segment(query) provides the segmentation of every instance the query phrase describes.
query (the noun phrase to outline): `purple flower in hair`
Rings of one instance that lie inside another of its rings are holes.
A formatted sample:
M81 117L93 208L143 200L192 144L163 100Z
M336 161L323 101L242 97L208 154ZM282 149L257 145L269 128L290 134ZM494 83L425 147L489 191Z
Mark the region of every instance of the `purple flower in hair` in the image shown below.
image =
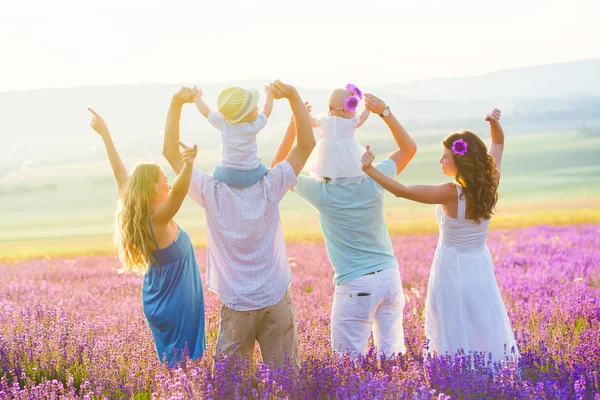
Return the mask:
M454 141L452 146L452 150L454 154L461 156L465 154L466 154L468 147L468 143L466 142L462 139L457 139L459 140Z
M362 99L363 95L362 91L356 86L353 84L347 84L346 89L348 89L353 95L359 97L357 98Z
M351 112L355 111L358 105L359 100L354 96L348 96L344 101L344 107L346 110Z

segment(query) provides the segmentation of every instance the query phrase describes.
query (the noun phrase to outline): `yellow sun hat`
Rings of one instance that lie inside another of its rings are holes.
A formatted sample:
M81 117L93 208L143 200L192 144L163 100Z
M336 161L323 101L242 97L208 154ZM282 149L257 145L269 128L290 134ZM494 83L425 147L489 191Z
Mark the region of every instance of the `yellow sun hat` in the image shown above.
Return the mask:
M255 89L245 89L238 87L233 87L223 90L218 97L218 110L224 117L227 122L233 123L237 123L245 117L257 106L259 98L259 92Z

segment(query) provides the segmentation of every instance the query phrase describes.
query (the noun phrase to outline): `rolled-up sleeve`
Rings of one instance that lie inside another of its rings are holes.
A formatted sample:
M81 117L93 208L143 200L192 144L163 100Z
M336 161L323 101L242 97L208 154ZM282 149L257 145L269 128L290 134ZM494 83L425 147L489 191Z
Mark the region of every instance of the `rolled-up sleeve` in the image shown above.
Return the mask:
M284 160L276 165L275 167L269 170L265 178L265 182L269 195L278 203L288 190L295 186L297 182L297 177L293 168L289 162Z
M188 196L198 204L204 208L206 203L205 202L205 191L208 186L212 183L213 178L208 175L206 175L203 171L196 167L194 167L192 173L192 177L190 185L188 192Z

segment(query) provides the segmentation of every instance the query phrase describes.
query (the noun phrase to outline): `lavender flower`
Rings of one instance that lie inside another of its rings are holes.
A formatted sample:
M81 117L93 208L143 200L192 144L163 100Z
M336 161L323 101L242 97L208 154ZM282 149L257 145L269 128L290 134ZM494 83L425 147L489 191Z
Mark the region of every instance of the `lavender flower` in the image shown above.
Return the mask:
M373 347L357 360L337 356L330 348L330 313L333 275L324 244L288 243L287 252L301 273L295 274L291 289L295 305L302 367L296 374L290 364L280 368L232 356L214 360L220 305L218 295L205 291L207 346L206 355L202 359L186 360L170 369L159 362L140 304L141 277L114 273L119 261L112 256L26 260L13 265L0 265L0 398L29 399L141 398L150 399L187 398L302 399L327 398L432 399L471 398L600 399L600 224L492 230L487 242L494 262L496 276L521 353L520 359L510 359L511 349L506 349L507 362L495 364L486 353L467 352L424 357L424 309L430 265L438 235L407 235L394 238L393 245L400 262L406 303L403 321L407 353L382 360ZM200 271L205 271L206 249L197 249Z

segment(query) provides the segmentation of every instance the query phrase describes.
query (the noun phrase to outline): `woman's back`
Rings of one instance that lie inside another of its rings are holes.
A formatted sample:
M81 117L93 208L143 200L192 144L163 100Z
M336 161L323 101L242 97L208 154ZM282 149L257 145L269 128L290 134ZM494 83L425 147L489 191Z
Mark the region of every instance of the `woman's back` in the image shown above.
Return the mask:
M438 205L436 209L436 218L438 222L439 230L439 240L440 244L457 250L477 252L485 250L490 220L482 220L479 225L473 219L466 219L467 209L465 196L462 187L455 185L457 193L457 218L450 217L442 206Z

